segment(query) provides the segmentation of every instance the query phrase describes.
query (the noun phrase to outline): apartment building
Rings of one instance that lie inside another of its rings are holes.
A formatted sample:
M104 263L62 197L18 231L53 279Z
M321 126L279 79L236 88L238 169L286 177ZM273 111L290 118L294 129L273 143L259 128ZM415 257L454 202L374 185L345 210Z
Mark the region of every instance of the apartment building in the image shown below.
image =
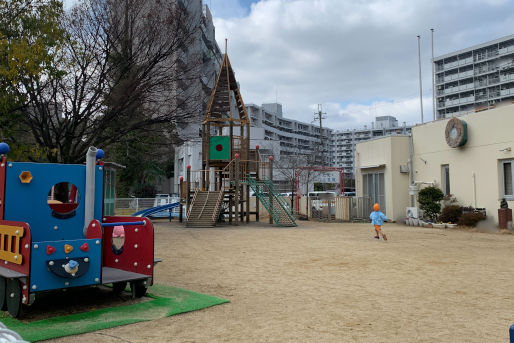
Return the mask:
M333 141L333 130L324 128L320 131L319 126L283 117L282 105L278 103L268 103L261 106L253 104L246 104L247 112L251 119L252 130L259 128L263 128L263 148L271 147L276 158L280 160L291 158L296 160L298 165L320 165L331 166L332 164L334 150Z
M181 139L186 140L193 139L199 137L200 124L207 107L211 92L215 85L216 77L221 65L222 58L222 54L218 45L215 39L215 29L211 13L208 6L203 4L203 0L193 0L185 2L181 0L176 0L187 9L190 19L194 26L194 31L191 43L185 50L179 52L176 67L185 70L191 70L188 74L183 77L177 82L173 91L173 95L177 102L178 109L187 113L188 120L177 124L178 133Z
M396 118L392 116L378 116L370 126L365 125L364 128L358 129L336 130L333 134L334 157L332 165L338 167L344 167L345 174L350 175L355 175L355 145L360 142L372 139L378 137L396 135L405 135L411 133L411 126L407 126L405 122L400 127Z
M493 107L500 102L514 100L514 34L441 56L434 59L434 68L436 87L436 100L437 120L472 111L476 112Z

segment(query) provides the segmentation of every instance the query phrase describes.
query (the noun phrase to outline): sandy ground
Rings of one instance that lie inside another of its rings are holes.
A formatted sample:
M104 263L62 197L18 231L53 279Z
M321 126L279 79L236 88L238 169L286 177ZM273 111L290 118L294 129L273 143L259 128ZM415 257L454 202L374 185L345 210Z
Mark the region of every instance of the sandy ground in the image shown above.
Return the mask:
M334 224L301 222L298 228L280 229L267 224L205 229L188 229L164 222L156 224L156 255L164 260L156 269L156 282L180 287L229 299L230 303L182 315L55 340L51 342L97 343L110 342L164 342L507 342L509 325L514 322L514 236L454 230L417 228L388 224L383 228L388 234L388 242L375 240L368 224Z

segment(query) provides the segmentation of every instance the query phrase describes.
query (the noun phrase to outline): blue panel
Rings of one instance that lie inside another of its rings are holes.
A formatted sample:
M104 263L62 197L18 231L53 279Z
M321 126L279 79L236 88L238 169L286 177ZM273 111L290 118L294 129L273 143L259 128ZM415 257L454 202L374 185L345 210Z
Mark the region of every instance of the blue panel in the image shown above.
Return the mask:
M35 292L47 290L89 285L100 284L101 274L101 240L95 239L79 239L81 240L33 242L32 245L31 258L30 281L31 283L30 288L31 292ZM89 258L89 269L87 273L77 278L62 278L49 271L47 264L50 261L61 259L65 259L67 256L70 259ZM65 255L64 248L65 244L73 245L73 251ZM52 254L47 256L46 249L49 244L57 250ZM88 243L89 247L89 252L84 252L79 249L84 243ZM98 240L99 244L95 244Z
M32 241L50 241L76 239L83 238L82 230L84 226L85 172L85 165L48 164L12 162L8 164L6 175L5 208L5 219L10 220L28 222L31 227ZM60 219L52 216L52 211L47 203L48 193L53 185L61 182L70 182L77 187L79 194L79 205L76 210L75 216L67 219ZM95 178L96 182L95 189L95 219L101 220L101 200L103 185L103 170L96 166ZM33 177L29 184L20 183L19 176L22 171L30 171Z
M98 166L97 164L95 174L95 199L94 214L94 218L102 222L103 217L103 166Z

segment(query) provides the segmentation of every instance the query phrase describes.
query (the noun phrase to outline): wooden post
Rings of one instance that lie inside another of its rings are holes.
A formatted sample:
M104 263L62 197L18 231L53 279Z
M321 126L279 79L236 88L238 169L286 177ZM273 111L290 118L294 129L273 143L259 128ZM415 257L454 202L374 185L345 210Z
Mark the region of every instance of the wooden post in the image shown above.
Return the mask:
M179 222L182 223L183 221L183 204L184 200L183 187L184 180L182 176L180 176L179 181L180 179L179 188Z
M191 165L187 165L186 170L186 217L189 212L190 204L190 199L191 191L190 187L191 183Z
M206 144L207 146L205 154L205 164L204 179L205 177L204 186L206 191L209 191L210 185L210 143L211 127L209 121L206 126L207 132L206 131L207 136L207 140Z
M331 208L332 210L332 204L331 200L327 200L328 208L328 221L332 221Z
M233 197L231 193L229 196L229 223L232 223L233 217L233 208L232 210L233 202Z
M247 181L246 188L246 223L249 223L250 221L250 194L249 196L250 191L250 187Z
M272 215L273 211L273 197L271 193L271 189L268 189L268 193L270 205L270 209L269 224L273 224L273 219ZM272 183L273 179L273 156L269 156L269 179Z
M234 196L234 200L235 214L234 212L235 225L238 225L239 219L240 196L241 187L240 186L240 163L239 154L237 153L233 156L235 157L234 176L234 189L235 191Z

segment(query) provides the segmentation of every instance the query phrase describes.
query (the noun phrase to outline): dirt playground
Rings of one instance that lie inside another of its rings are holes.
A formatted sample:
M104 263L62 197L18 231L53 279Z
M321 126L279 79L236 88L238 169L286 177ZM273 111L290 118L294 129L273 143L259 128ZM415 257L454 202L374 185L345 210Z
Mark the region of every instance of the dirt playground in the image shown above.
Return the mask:
M229 303L190 313L51 341L80 343L159 342L469 342L508 342L508 328L514 321L514 235L453 230L418 228L392 224L384 225L389 241L375 240L369 224L331 224L301 221L298 228L276 228L266 223L208 229L187 229L163 221L156 223L156 256L164 260L156 269L156 282L179 287L228 299Z

